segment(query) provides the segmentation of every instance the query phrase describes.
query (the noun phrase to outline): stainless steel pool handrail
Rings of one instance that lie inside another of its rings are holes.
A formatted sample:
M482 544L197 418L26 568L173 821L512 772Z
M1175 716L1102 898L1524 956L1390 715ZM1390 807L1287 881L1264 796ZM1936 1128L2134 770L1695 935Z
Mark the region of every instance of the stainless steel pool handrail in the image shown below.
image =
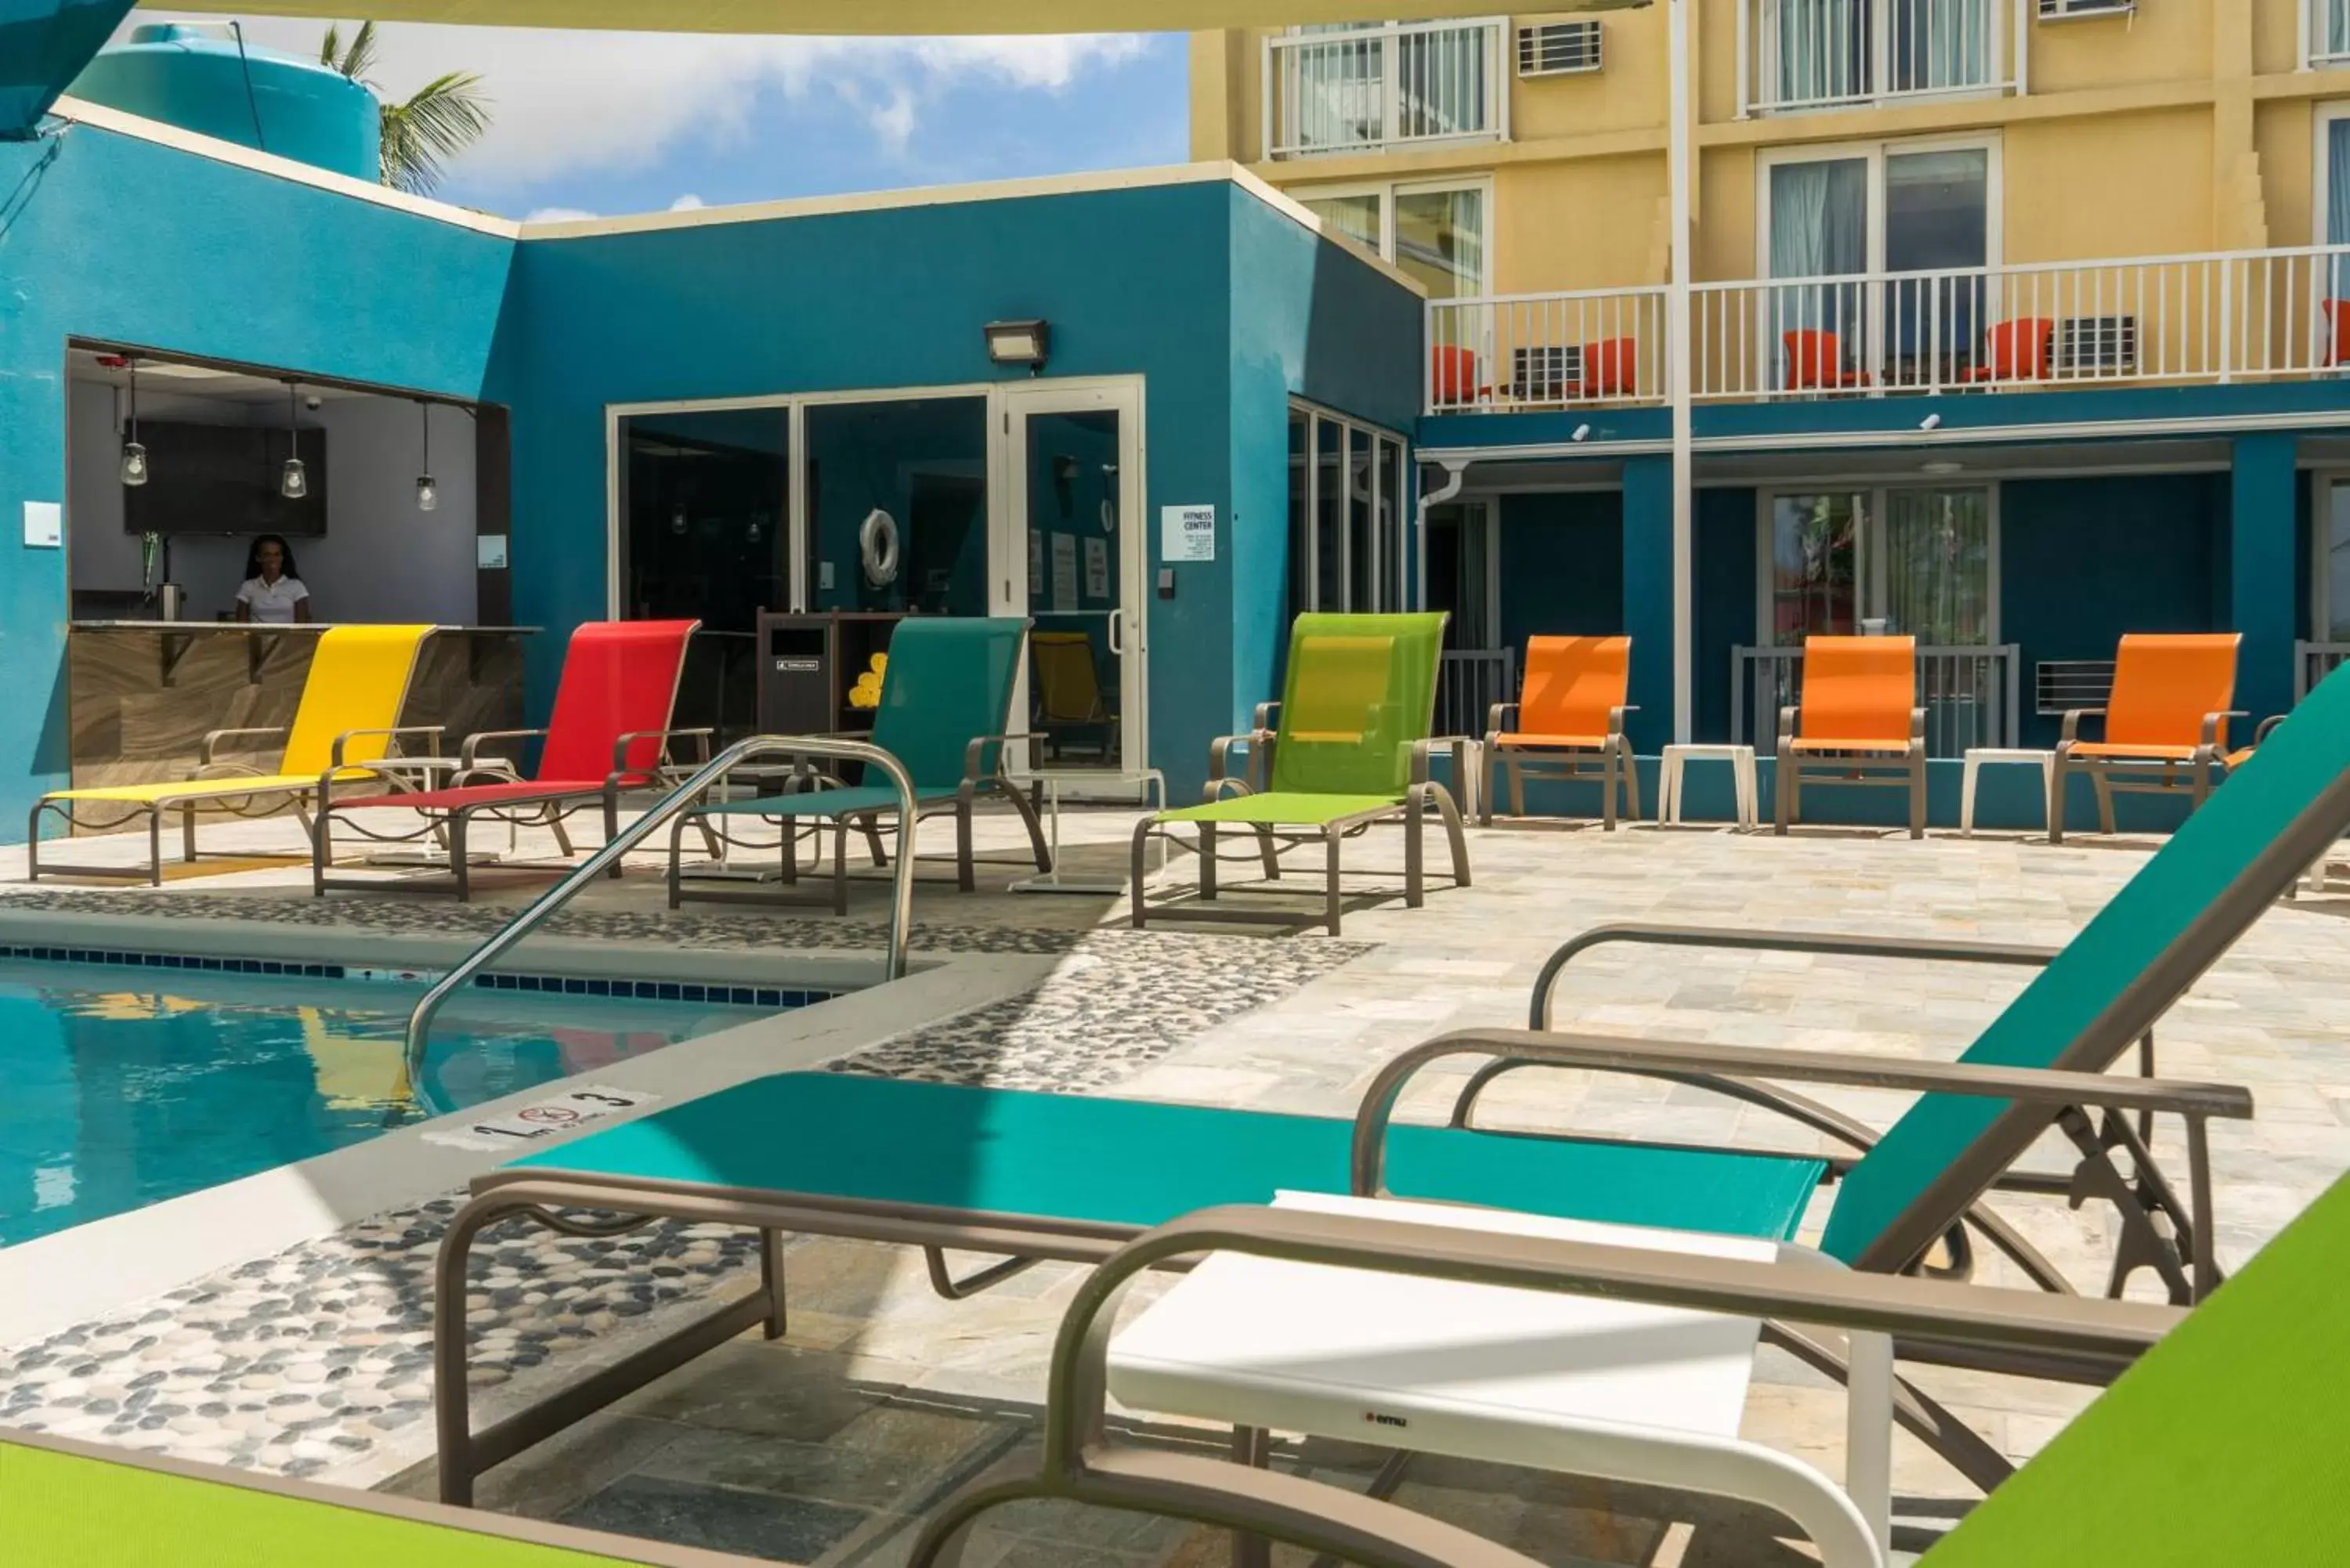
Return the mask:
M883 979L891 981L904 975L912 891L913 842L917 800L910 774L891 753L869 743L829 736L752 736L728 746L620 831L610 841L520 911L438 981L417 1003L407 1023L403 1060L410 1093L425 1110L437 1111L424 1090L423 1069L432 1021L447 1000L516 944L680 810L691 805L729 772L757 756L777 754L861 762L884 773L899 798L898 844Z

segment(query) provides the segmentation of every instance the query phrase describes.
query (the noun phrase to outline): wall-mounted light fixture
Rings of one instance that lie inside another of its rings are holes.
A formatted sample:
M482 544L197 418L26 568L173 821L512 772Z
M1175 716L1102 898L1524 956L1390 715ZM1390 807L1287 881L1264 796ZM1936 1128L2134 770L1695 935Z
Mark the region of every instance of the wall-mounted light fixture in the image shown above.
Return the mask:
M280 495L290 500L300 500L307 494L307 470L298 454L298 386L289 381L289 456L281 472Z
M135 358L128 360L129 404L126 439L120 450L120 482L128 488L147 484L150 475L147 452L138 436L137 364Z
M438 501L437 483L432 476L430 460L430 434L431 403L420 399L421 438L421 453L419 476L416 481L416 505L421 512L430 513L437 510Z
M985 325L984 331L989 356L993 362L1003 365L1025 365L1034 372L1040 371L1049 356L1049 325L1045 319L995 320Z

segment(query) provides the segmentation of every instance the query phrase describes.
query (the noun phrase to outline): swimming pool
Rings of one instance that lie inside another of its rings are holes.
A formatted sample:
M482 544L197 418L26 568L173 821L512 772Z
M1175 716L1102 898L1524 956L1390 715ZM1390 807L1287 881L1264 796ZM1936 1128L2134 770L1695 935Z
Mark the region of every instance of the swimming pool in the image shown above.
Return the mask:
M421 986L381 981L0 962L0 1248L367 1140L423 1116L406 1092L401 1069L404 1024ZM725 989L661 987L674 1001L555 994L551 981L542 990L485 989L460 993L436 1020L426 1070L435 1103L458 1109L609 1064L775 1011L761 996L743 1006Z

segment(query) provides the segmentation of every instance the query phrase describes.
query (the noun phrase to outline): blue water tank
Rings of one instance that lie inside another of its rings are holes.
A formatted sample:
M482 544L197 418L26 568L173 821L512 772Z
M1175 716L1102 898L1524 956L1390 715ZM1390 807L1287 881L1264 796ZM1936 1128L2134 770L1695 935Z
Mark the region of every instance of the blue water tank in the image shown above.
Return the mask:
M128 43L100 51L68 90L72 96L370 182L380 178L380 110L369 89L317 62L254 47L184 24L155 24L135 28Z

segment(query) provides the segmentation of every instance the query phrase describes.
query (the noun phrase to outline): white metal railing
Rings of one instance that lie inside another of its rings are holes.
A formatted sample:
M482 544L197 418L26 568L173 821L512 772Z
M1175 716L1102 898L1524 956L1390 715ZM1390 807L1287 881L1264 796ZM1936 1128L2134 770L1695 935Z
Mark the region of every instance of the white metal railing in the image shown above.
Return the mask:
M1736 13L1740 115L1829 108L1951 95L2023 90L2030 0L1739 0Z
M1667 395L1666 289L1660 286L1435 300L1428 305L1427 338L1430 348L1429 411L1440 412L1491 407L1535 408L1611 401L1659 401Z
M2328 67L2350 64L2350 0L2302 0L2301 5L2305 64L2311 67Z
M1284 35L1267 39L1263 57L1263 156L1266 160L1384 150L1436 143L1506 140L1508 21L1499 17L1468 21L1372 23L1347 29Z
M1927 753L1931 757L1959 757L1970 747L2017 745L2019 717L2019 649L2012 644L1992 646L1921 646L1917 649L1918 706L1925 710ZM1732 647L1731 742L1767 748L1776 744L1781 711L1800 701L1803 648L1740 646Z
M2350 244L2179 255L1695 284L1690 296L1692 397L1700 400L2162 383L2251 381L2350 374ZM1669 396L1666 289L1651 286L1430 301L1426 321L1429 411L1556 407L1596 402L1661 402Z

